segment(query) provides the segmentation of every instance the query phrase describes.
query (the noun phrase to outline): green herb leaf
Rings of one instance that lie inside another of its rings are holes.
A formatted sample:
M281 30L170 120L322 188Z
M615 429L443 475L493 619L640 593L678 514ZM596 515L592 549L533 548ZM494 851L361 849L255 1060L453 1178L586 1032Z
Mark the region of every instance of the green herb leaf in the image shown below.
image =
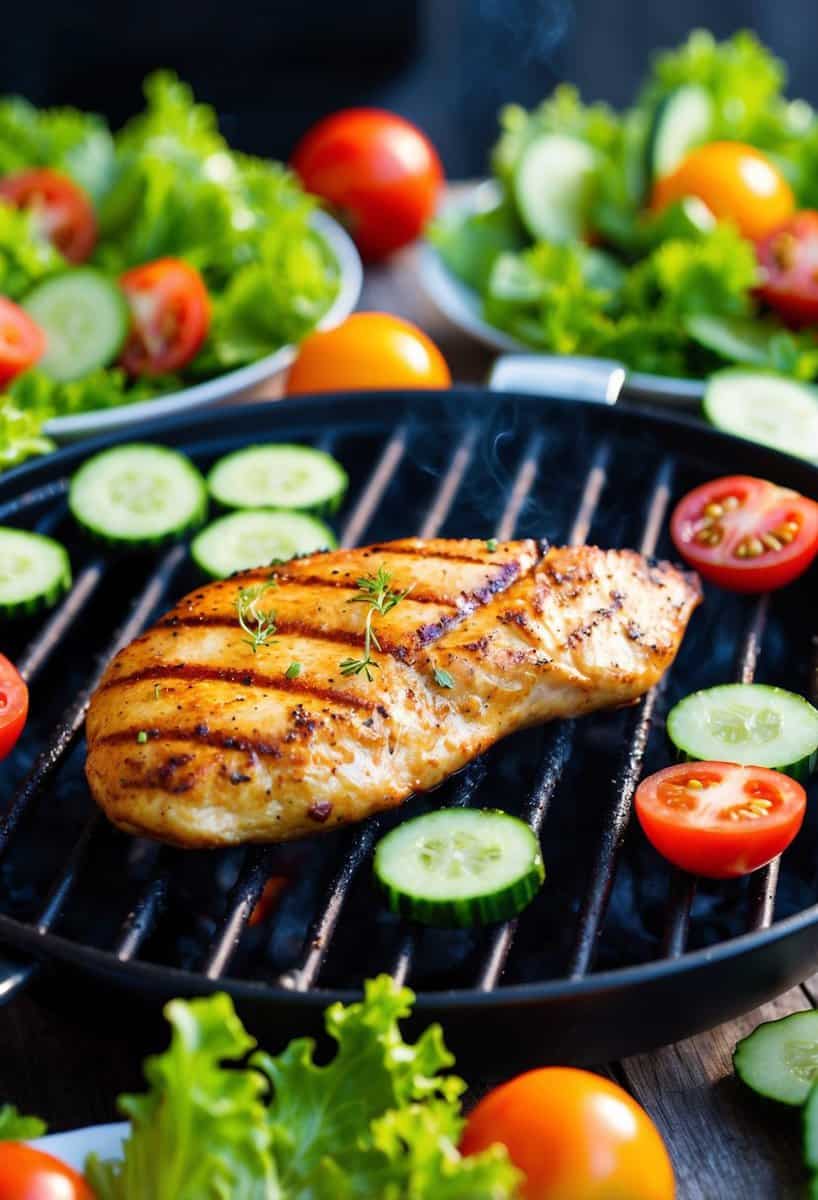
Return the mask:
M142 730L137 733L136 740L138 744L142 745L147 743L149 739L147 731Z
M293 661L287 669L285 673L287 678L292 680L298 678L302 671L302 664L297 661Z
M487 549L490 554L496 552L498 545L498 540L493 537L488 539L487 539L485 544Z
M437 685L443 688L451 689L455 686L453 677L450 673L440 668L434 669L434 680Z
M362 659L348 658L341 661L339 668L342 676L365 674L367 681L371 682L373 678L371 673L373 669L379 669L379 665L371 656L372 647L379 651L381 648L373 626L374 615L386 615L410 593L411 587L399 593L391 589L391 576L381 564L376 573L357 579L358 593L349 599L347 603L366 603L369 607L366 615L364 639L364 653Z
M248 636L243 639L250 647L255 655L260 647L271 643L276 631L276 614L273 608L262 609L258 607L259 602L266 593L278 585L274 576L263 583L240 589L237 599L236 606L238 623Z
M37 1117L24 1116L12 1105L1 1105L0 1110L0 1141L25 1141L35 1139L44 1135L47 1130L46 1123Z

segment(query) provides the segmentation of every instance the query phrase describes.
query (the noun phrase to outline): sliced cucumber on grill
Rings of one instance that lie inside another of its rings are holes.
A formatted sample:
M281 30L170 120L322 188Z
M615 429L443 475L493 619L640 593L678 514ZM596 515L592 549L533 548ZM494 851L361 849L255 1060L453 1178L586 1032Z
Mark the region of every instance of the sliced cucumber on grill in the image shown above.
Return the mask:
M653 121L648 141L649 170L652 177L657 178L674 170L692 147L708 140L712 128L714 113L712 100L708 92L696 83L677 87L658 105Z
M814 768L818 754L818 711L803 697L780 688L757 684L725 684L693 693L676 704L667 717L667 733L682 757L694 761L714 760L766 767L781 771L802 782L808 778Z
M133 443L104 451L85 462L72 479L69 494L69 506L77 524L94 537L112 545L132 547L153 546L181 537L201 523L207 511L207 492L204 480L196 468L183 454L159 445Z
M735 369L728 369L711 375L706 387L703 404L705 417L716 427L726 432L809 460L818 461L818 390L794 380L772 374Z
M290 509L318 513L332 513L340 506L348 485L347 474L338 462L328 454L310 447L295 445L258 445L237 451L224 457L215 464L208 477L208 486L215 501L228 508L261 508Z
M239 511L220 518L201 531L192 543L191 553L198 566L211 578L225 578L238 571L264 566L314 552L334 548L337 542L332 530L317 518L303 513L262 509Z
M538 839L527 824L501 811L452 808L439 810L408 821L386 835L377 846L374 862L375 876L392 911L424 924L447 927L470 927L511 918L528 905L542 885L545 873Z
M67 551L60 543L48 537L12 528L0 527L0 618L13 618L31 615L52 606L70 589L72 578L70 562Z
M745 1084L760 1095L787 1105L798 1106L805 1102L818 1076L818 1010L808 1010L760 1025L754 1032L737 1044L733 1058L735 1071ZM818 1104L813 1103L814 1114L811 1123L818 1136ZM818 1167L818 1154L814 1163ZM818 1145L817 1135L813 1144Z

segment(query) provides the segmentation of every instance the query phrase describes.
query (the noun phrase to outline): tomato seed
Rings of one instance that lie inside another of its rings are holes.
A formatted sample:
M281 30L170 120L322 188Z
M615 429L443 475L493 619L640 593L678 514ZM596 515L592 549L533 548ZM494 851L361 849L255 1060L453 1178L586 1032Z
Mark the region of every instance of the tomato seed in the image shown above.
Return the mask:
M777 551L782 549L782 543L773 533L764 533L760 535L762 543L769 549L773 551Z

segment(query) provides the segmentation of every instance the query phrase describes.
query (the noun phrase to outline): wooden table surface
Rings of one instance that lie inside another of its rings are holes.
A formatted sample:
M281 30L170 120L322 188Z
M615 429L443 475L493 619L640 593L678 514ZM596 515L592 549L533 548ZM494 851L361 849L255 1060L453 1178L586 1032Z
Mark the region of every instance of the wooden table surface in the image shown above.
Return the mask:
M611 1066L615 1075L649 1111L667 1140L677 1172L679 1200L785 1200L803 1195L798 1114L761 1104L732 1077L731 1054L736 1041L761 1022L818 1002L818 974L803 985L740 1020L684 1042ZM6 1099L46 1118L56 1130L114 1119L116 1093L139 1085L141 1060L148 1051L161 1047L163 1034L155 1010L149 1005L89 1009L69 979L53 973L0 1011L0 1102ZM423 297L418 286L411 250L384 267L368 271L361 307L388 309L414 319L433 336L447 357L455 379L476 382L484 379L492 356L449 325Z

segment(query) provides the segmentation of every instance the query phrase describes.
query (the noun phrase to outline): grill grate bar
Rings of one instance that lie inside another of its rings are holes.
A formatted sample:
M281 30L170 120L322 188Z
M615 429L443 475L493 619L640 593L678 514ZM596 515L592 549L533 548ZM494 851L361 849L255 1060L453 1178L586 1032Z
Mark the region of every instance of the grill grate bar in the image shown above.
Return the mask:
M692 908L697 888L696 878L675 870L671 880L663 944L666 948L669 957L679 957L686 948ZM753 683L769 614L769 594L764 594L756 601L739 650L736 675L739 683L748 684ZM757 929L769 926L773 917L780 861L776 859L765 868L755 873L750 886L750 903L749 928Z
M167 902L170 874L169 869L163 869L151 879L138 897L133 907L125 919L114 947L114 952L119 960L124 962L134 958L155 928Z
M66 478L50 482L33 489L0 505L0 523L4 523L8 520L16 518L19 514L45 504L62 499L67 494L70 481Z
M84 568L76 579L69 595L48 620L40 633L24 651L16 665L25 682L30 683L43 668L72 625L80 615L103 578L105 567L103 560L96 560Z
M59 877L50 890L46 903L41 911L37 924L38 932L47 933L58 918L73 888L93 837L98 833L102 823L101 814L96 811L88 821L73 848Z
M272 873L273 855L269 848L256 848L250 851L227 901L226 914L216 938L212 944L203 967L204 975L210 979L218 979L224 972L238 947L243 931L253 912Z
M529 797L526 810L522 815L536 833L540 833L551 800L559 783L571 753L575 726L572 721L564 721L557 725L544 754L536 785ZM489 991L496 987L503 973L515 936L519 919L515 918L498 926L491 934L488 951L475 985L480 991Z
M375 513L396 473L407 447L408 439L408 426L402 425L390 438L373 473L364 491L344 527L339 540L342 547L351 547L357 545Z
M209 978L218 978L227 967L240 941L241 935L270 874L268 859L262 852L245 865L229 899L227 915L208 952L205 970ZM351 872L347 869L350 863L361 861L371 849L371 841L364 850L364 841L375 836L366 825L355 836L362 841L360 846L354 839L349 858L342 866L332 883L327 901L310 934L308 951L301 964L283 976L284 985L300 990L310 987L320 968L356 868ZM404 424L389 440L371 477L344 527L340 540L342 546L353 546L359 542L391 482L404 456L408 441L408 429ZM438 489L423 526L422 537L433 537L446 519L474 452L480 427L476 424L469 427L462 438Z
M99 666L86 688L82 690L64 713L51 741L38 756L31 771L14 797L9 811L0 821L0 855L4 852L23 814L47 781L60 765L82 727L91 698L111 658L138 634L161 598L171 579L186 557L186 548L179 544L166 554L140 594L128 618L119 628L101 657Z
M308 949L300 964L281 976L280 984L298 990L307 990L315 983L325 958L347 894L359 868L369 856L380 833L382 823L376 817L359 828L353 836L348 854L333 881L326 904L314 924L308 939ZM537 459L532 459L533 445L542 448L543 437L532 438L532 445L519 467L497 529L498 540L508 538L536 477ZM460 453L468 433L458 447L441 482L430 510L437 515L437 525L433 526L428 516L424 524L427 537L435 536L445 520L458 490L449 483L453 474L462 480L466 467ZM445 509L440 501L443 495L448 496L448 505ZM513 523L509 523L510 513L514 514ZM408 959L406 966L400 969L408 970Z
M601 837L581 906L575 939L569 962L569 977L577 980L587 974L592 964L597 942L607 910L621 847L630 817L633 798L640 776L657 702L666 682L666 677L642 699L633 719L625 755L616 777L613 803L606 816ZM651 492L645 524L639 552L648 558L654 554L671 495L673 465L671 459L665 459L660 466Z

